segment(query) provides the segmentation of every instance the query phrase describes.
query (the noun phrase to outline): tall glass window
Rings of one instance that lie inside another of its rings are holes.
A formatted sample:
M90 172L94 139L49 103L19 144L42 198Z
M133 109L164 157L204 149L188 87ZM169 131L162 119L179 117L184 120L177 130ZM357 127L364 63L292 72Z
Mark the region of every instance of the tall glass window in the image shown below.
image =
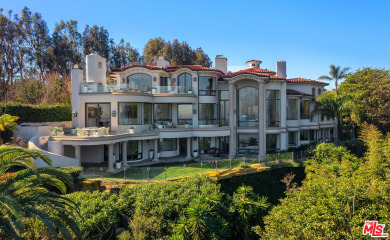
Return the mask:
M239 127L254 127L258 126L259 115L258 100L258 89L251 87L243 87L238 90L238 97L239 119Z
M199 78L199 95L204 96L215 96L216 94L216 78L214 77L206 76L202 76L200 77Z
M300 117L302 119L309 119L309 100L301 100L300 111L301 112Z
M178 125L192 124L192 104L178 104Z
M181 93L187 93L187 92L192 90L192 76L188 73L183 73L178 76L178 92Z
M90 103L86 104L86 126L89 127L110 127L111 114L110 105L109 103Z
M177 149L177 139L175 138L160 138L158 144L158 151L176 151Z
M142 73L137 73L127 77L127 84L128 84L130 89L135 92L146 92L151 91L152 82L152 78L150 75Z
M133 141L128 141L127 146L127 159L130 160L135 160L142 159L142 141L132 140Z
M278 90L267 90L266 94L267 108L267 126L270 127L279 127L280 125L280 91Z
M199 104L199 108L198 113L199 111L199 125L212 125L217 124L217 104L209 103L201 103L203 104Z
M202 154L204 153L211 154L215 153L217 146L216 138L214 137L199 137L199 145L200 153Z
M176 83L175 82L170 79L172 78L166 77L160 77L160 85L158 93L168 93L174 91L175 91L176 85L175 87Z
M220 122L220 126L228 126L229 124L229 91L225 90L221 90L219 96L220 100L219 104L220 108L219 110L220 116L219 115Z
M172 121L172 105L170 104L165 103L163 104L154 104L154 122L161 125Z
M259 137L258 134L239 134L238 137L238 153L241 154L258 154L259 147L258 138Z
M266 146L267 152L271 152L279 150L280 147L279 138L280 135L278 134L267 134L266 137Z
M141 103L119 103L119 111L118 115L119 119L119 125L133 125L142 124L141 117L142 117L141 110Z
M309 139L309 130L301 130L300 133L300 140L303 141L308 141Z
M287 102L287 120L298 120L298 99L288 99Z
M298 136L297 132L288 132L288 145L291 146L296 146L297 144L297 136Z
M144 103L144 124L152 124L152 104L150 103Z

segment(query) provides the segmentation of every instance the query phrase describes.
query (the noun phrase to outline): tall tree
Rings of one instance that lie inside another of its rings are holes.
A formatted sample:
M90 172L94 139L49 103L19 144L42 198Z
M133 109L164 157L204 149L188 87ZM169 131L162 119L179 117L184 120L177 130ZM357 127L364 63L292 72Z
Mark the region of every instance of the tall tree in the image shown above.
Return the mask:
M338 94L352 97L352 102L356 109L362 111L361 122L367 121L368 123L376 125L382 132L388 132L390 128L390 72L389 70L374 68L363 68L348 76L340 86Z
M346 77L348 72L350 68L348 67L341 69L341 67L340 66L330 65L330 69L329 74L331 76L323 75L321 76L317 79L334 80L335 82L335 88L336 94L337 96L338 81Z
M88 55L92 53L96 53L103 57L107 59L109 59L110 55L110 45L113 40L109 38L109 34L107 30L103 27L99 28L96 24L91 28L87 24L83 33L83 39L84 55Z
M146 64L152 65L154 60L154 57L158 55L162 54L162 51L166 43L165 40L160 37L158 38L150 39L145 46L144 50L143 51L143 63Z
M113 46L112 54L110 60L111 67L112 66L116 68L123 67L124 67L131 64L132 63L138 63L140 60L140 55L136 48L131 47L130 43L125 43L124 39L121 39L119 43L118 44Z
M82 35L78 31L78 25L77 21L71 20L66 22L62 21L56 25L53 34L52 41L54 64L53 68L61 75L69 75L71 67L75 64L80 64L83 58L82 47Z

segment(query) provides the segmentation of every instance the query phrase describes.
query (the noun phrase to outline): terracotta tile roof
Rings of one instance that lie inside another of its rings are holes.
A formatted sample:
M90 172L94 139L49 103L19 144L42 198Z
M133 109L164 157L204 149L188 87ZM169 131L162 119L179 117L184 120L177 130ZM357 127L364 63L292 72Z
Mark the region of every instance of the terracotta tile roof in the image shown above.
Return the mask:
M139 67L146 68L152 70L160 70L164 68L162 68L157 66L149 65L131 65L133 66L128 66L121 68L115 68L110 71L114 72L118 72L126 70L130 68Z
M288 90L286 91L287 95L295 95L308 96L313 97L313 95L305 93L290 89L286 89Z
M318 84L329 85L329 83L326 83L322 82L309 79L301 78L294 78L292 79L287 79L287 83L314 83Z
M171 72L175 71L181 68L187 68L194 71L216 71L221 73L223 72L217 69L206 67L199 65L173 65L175 66L170 66L164 70Z
M237 71L238 72L229 73L223 76L225 78L231 78L241 74L250 74L262 77L268 77L272 79L285 79L283 78L277 77L275 72L270 70L257 68L248 68L248 69Z
M187 68L194 71L215 71L220 73L223 74L223 72L217 69L206 67L199 65L179 65L169 66L169 67L165 69L157 66L149 65L131 65L133 66L129 66L122 68L116 68L111 70L111 72L120 72L126 70L130 68L139 67L146 68L152 70L163 70L169 72L173 72L181 68Z

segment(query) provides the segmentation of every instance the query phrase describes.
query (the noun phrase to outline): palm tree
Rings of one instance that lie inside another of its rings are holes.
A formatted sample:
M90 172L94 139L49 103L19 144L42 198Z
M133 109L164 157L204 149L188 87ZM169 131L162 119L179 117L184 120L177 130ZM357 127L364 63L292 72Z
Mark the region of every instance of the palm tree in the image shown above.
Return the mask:
M66 193L66 188L73 185L73 181L70 175L57 170L53 168L35 168L33 164L33 159L42 159L46 164L51 165L51 161L45 154L41 152L18 147L5 145L0 148L0 237L10 237L18 239L23 239L25 233L26 221L30 219L41 221L50 232L56 237L61 234L64 239L73 239L73 236L80 240L80 231L74 217L66 208L77 209L77 206L71 201L48 189L54 190L63 194Z
M268 202L266 197L259 198L255 195L251 186L242 186L237 189L233 196L234 204L234 210L238 215L240 220L244 225L244 239L249 239L250 224L255 224L255 220L261 216L261 211L265 212L268 208L270 206Z
M215 201L204 196L198 195L192 200L186 210L186 218L181 218L178 223L176 232L180 234L184 239L192 239L196 240L207 239L225 239L229 237L227 230L227 223L222 217L217 214L217 208L219 203Z
M339 96L334 92L327 92L329 91L325 92L321 95L316 98L316 102L315 107L311 114L311 117L314 117L316 115L322 115L326 116L330 118L336 118L337 122L336 129L337 133L338 133L336 138L335 139L336 144L340 139L342 131L343 124L342 123L342 118L343 114L346 110L346 96Z
M1 132L5 132L8 129L12 131L13 130L15 130L15 125L17 124L16 121L20 118L16 116L12 116L8 114L3 114L5 115L0 116L0 146L3 142L3 140L1 136Z
M348 72L350 68L348 67L341 69L341 67L340 66L330 65L330 69L329 74L331 76L323 75L321 76L317 79L334 80L335 82L335 88L336 94L337 96L338 81L346 77Z

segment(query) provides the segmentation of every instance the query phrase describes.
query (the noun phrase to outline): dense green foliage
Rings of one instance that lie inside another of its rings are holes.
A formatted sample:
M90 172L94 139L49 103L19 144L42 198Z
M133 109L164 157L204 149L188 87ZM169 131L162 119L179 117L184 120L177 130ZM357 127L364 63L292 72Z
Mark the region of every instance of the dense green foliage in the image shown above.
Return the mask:
M363 125L362 139L369 149L364 158L360 160L343 147L330 144L320 144L314 151L306 169L307 177L301 188L288 194L286 198L281 200L281 204L271 210L269 215L265 219L265 230L257 226L256 230L264 239L353 239L362 238L362 229L365 220L377 220L383 224L390 224L389 214L390 210L390 167L390 136L384 137L375 126Z
M70 105L35 105L15 103L0 103L0 115L5 114L9 114L15 116L20 116L18 122L24 122L22 123L31 122L48 122L67 121L71 121L71 114L72 110Z
M0 145L4 143L10 142L11 139L13 135L13 131L16 129L17 121L19 118L20 117L9 115L10 114L5 114L0 116Z
M33 159L39 158L49 165L51 165L51 160L44 154L40 152L12 146L1 146L0 152L0 239L12 238L19 239L33 239L38 235L35 231L40 232L41 229L36 229L32 227L35 223L44 227L46 231L55 236L61 236L65 239L75 239L71 236L80 237L80 232L73 215L77 215L77 206L69 200L49 190L54 189L62 194L66 192L67 186L73 186L72 178L67 174L52 168L34 168Z
M172 43L170 41L166 42L163 38L155 38L149 40L144 49L143 53L144 63L147 64L155 64L154 57L159 55L166 56L171 60L173 65L200 65L210 67L212 64L208 55L203 52L202 48L198 48L194 51L184 40L181 44L176 38Z
M388 70L372 68L363 68L348 76L339 88L339 94L345 96L350 96L353 100L353 104L357 110L359 110L362 114L360 122L366 121L370 124L374 124L383 132L388 132L390 128L390 73ZM353 121L357 121L352 118Z
M115 232L121 221L121 207L118 203L119 195L95 191L93 192L77 192L65 195L65 196L77 204L80 210L79 214L76 215L76 220L81 230L83 239L115 239Z

